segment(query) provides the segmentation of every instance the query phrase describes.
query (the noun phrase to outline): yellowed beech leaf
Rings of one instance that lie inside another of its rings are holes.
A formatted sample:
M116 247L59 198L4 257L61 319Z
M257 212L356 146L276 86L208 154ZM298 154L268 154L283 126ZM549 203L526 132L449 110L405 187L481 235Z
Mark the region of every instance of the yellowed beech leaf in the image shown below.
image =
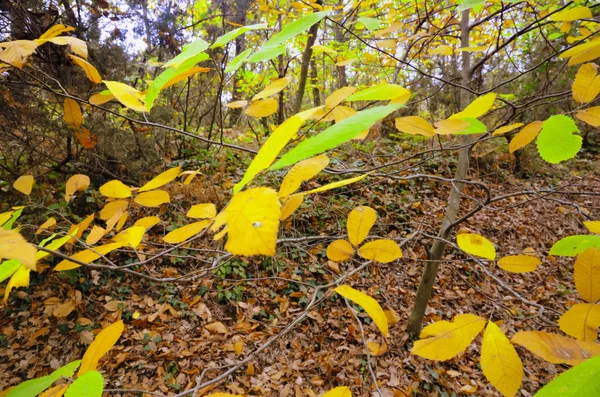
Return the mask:
M86 244L91 246L95 244L107 234L107 230L99 226L95 225L94 225L92 229L88 235L86 239Z
M388 103L388 105L391 104L395 104L404 105L411 97L411 93L407 88L407 92L395 98L391 99Z
M581 111L578 111L575 115L575 117L584 122L594 127L600 127L600 106L594 106L596 107L591 107Z
M118 211L123 211L127 208L129 204L129 200L115 200L117 201L112 201L105 204L105 205L100 212L100 219L105 220L105 221L113 217Z
M530 143L537 137L543 126L543 121L535 121L528 124L520 131L514 137L509 144L509 148L510 154L522 148Z
M217 321L206 325L205 327L209 332L214 333L226 334L229 332L226 326L221 322Z
M347 98L353 94L357 89L356 87L347 86L339 89L335 91L325 99L325 104L327 108L332 109L341 103Z
M453 322L443 321L439 321L425 327L420 334L421 340L415 342L411 351L411 354L417 355L428 359L444 361L453 358L466 349L485 326L486 320L478 316L471 314L461 314L455 316Z
M573 21L581 19L592 18L592 13L590 8L583 6L577 6L552 14L549 19L552 21Z
M75 37L65 36L59 37L54 37L47 40L55 44L60 45L69 45L71 52L72 52L85 59L88 57L88 53L87 44L82 40Z
M69 178L66 184L65 195L65 201L69 201L75 192L84 190L90 185L90 180L88 176L81 174L76 174Z
M278 104L276 100L272 98L266 98L268 99L258 100L254 102L249 106L245 109L244 113L252 117L258 117L260 118L268 116L274 113L278 110Z
M225 224L228 238L225 248L230 253L241 256L262 255L271 256L275 254L280 212L280 205L277 194L273 189L261 187L246 190L235 194L227 206L216 218L211 230L216 232Z
M33 185L34 185L35 181L34 177L31 175L23 175L18 178L13 184L13 188L22 193L28 195L31 193Z
M96 370L99 360L112 349L124 331L124 324L122 320L119 320L104 329L97 335L84 354L77 376L80 377L89 371Z
M253 97L253 101L255 100L267 98L281 91L288 86L291 81L291 77L284 77L274 81L270 84L264 89Z
M489 93L484 95L477 98L471 103L462 111L458 113L452 115L449 119L456 119L473 118L477 119L485 114L490 110L493 105L497 95L496 93Z
M358 112L352 108L347 106L337 106L331 111L330 115L332 116L336 123L338 123L345 119L354 115ZM326 117L320 121L328 121Z
M430 56L431 55L440 55L449 56L453 54L453 49L451 46L447 45L441 45L429 51Z
M210 219L201 221L189 224L174 230L169 233L164 237L163 236L163 241L172 244L177 244L187 240L203 231L211 223Z
M381 344L380 343L372 342L367 342L367 348L368 348L371 355L376 356L381 355L387 352L388 350L388 346L385 342Z
M401 249L395 241L386 239L380 239L366 243L358 249L358 253L362 258L376 261L382 263L388 263L402 257Z
M199 204L193 205L187 213L186 216L190 218L201 219L213 219L216 215L216 206L212 203L205 203L203 204Z
M304 201L304 195L300 194L299 194L289 196L281 209L280 220L285 220L295 212Z
M489 47L485 46L473 46L469 47L463 47L454 49L455 53L468 52L479 52L484 51Z
M321 45L314 45L311 47L312 51L316 54L319 54L324 52L328 53L332 55L337 55L337 51L329 47Z
M6 305L8 299L13 288L24 287L28 287L30 283L30 273L31 269L21 265L15 272L11 277L8 283L4 292L4 298L3 300Z
M327 392L320 397L351 397L353 396L350 389L349 388L345 386L340 386L342 387L337 387Z
M593 101L600 92L600 76L598 76L597 71L598 66L593 63L587 63L582 65L581 64L572 86L572 95L574 100L583 104Z
M329 158L324 154L323 154L301 161L296 164L289 170L281 184L278 197L283 198L293 193L301 186L302 182L311 179L325 168L329 163Z
M36 40L40 42L43 42L49 39L57 36L63 33L76 30L75 29L75 28L61 24L57 24L51 27Z
M108 81L104 80L103 82L118 101L128 108L137 111L144 112L148 111L146 106L144 93L143 94L134 88L122 83L114 81Z
M169 87L198 73L203 73L207 72L211 70L211 68L210 68L195 66L189 70L184 73L180 74L173 78L169 80L162 86L161 90L163 90Z
M37 251L35 247L27 242L24 237L15 230L6 230L0 229L0 258L9 259L16 259L20 261L22 265L32 270L37 271L36 262L37 262L36 255Z
M575 305L562 315L558 321L561 330L565 333L580 340L589 342L593 342L598 338L597 328L600 327L600 305L592 303L582 303Z
M106 94L102 93L99 93L92 95L89 99L90 104L95 105L101 105L115 99L115 96L111 93L110 92Z
M83 233L89 226L94 219L96 215L92 213L81 222L79 224L75 224L70 227L67 233L69 235L75 236L73 238L69 239L68 243L71 243L75 241L75 238L79 239L82 235Z
M600 249L593 247L591 247L579 254L574 266L574 276L576 288L582 299L590 303L596 303L600 298Z
M387 337L388 335L388 325L387 318L384 311L376 300L368 295L353 288L347 285L342 285L333 290L340 295L360 306L364 309L371 318L383 335Z
M121 223L122 218L123 220L123 215L128 212L122 208L115 212L113 216L106 221L106 228L107 232L111 232L114 227L119 223Z
M238 101L230 102L224 105L226 106L226 107L234 109L237 108L241 108L245 107L248 103L248 101L246 100L242 100Z
M504 397L514 397L519 389L521 385L524 373L522 362L514 347L499 327L494 322L489 321L484 333L481 349L481 368L484 374L493 386L501 392Z
M120 243L124 245L129 245L135 249L141 242L145 233L146 229L141 226L133 226L116 235L113 239L113 241Z
M441 135L448 135L458 133L467 130L470 124L466 120L452 119L447 119L434 123L435 129L435 133Z
M120 231L124 225L128 218L129 214L129 212L128 211L124 211L119 218L115 228L117 230L115 231Z
M31 54L35 51L39 44L39 42L27 40L17 40L8 42L0 43L0 61L20 69L24 66Z
M586 342L556 334L539 331L520 331L511 338L511 342L525 348L535 355L544 360L554 364L563 364L576 365L594 356L600 355L600 344L590 342Z
M13 210L5 212L1 213L0 214L0 226L4 225L12 216L14 212Z
M87 77L92 83L97 84L101 83L102 79L97 69L92 65L83 59L73 55L69 55L70 59L77 65L82 68Z
M377 215L375 210L367 206L358 206L349 213L347 223L348 239L354 246L358 246L367 237L370 230L376 221Z
M523 123L514 123L509 125L501 127L495 130L492 134L492 136L500 136L505 134L511 131L524 125Z
M63 385L58 385L50 388L40 394L39 397L62 397L68 388L69 388L70 384L61 384Z
M145 228L147 230L149 229L160 222L160 218L156 216L147 216L149 217L144 217L137 220L134 224L134 226L141 226Z
M326 251L328 259L336 262L348 260L354 253L354 249L351 244L347 240L339 239L334 241L329 244Z
M188 185L192 182L196 175L200 174L202 173L198 170L194 170L196 171L185 171L180 174L183 175L187 175L187 176L183 183L185 184L183 185Z
M81 126L83 119L82 113L78 103L74 100L70 98L65 98L64 103L64 121L68 124L73 128L77 128Z
M99 188L100 193L104 196L111 198L126 198L132 196L131 189L120 181L116 180L113 180L106 183Z
M588 230L590 233L599 234L600 234L600 221L583 221L584 225ZM0 223L1 225L1 221Z
M420 135L428 137L431 137L436 135L434 127L429 122L422 118L418 116L406 116L408 117L395 118L395 124L396 128L401 132L413 135Z
M179 176L181 172L181 168L182 167L178 166L163 172L141 187L137 192L144 192L152 190L160 187L165 185L173 180Z
M498 261L498 266L504 270L509 271L514 273L518 273L531 272L536 270L538 266L542 263L539 259L533 256L527 255L515 255L511 256L507 256L502 258Z
M170 197L167 191L161 190L156 190L152 191L144 192L139 194L134 198L134 202L145 207L157 207L163 204L170 202Z
M75 304L71 301L67 301L67 302L57 306L52 313L55 317L60 318L64 318L68 316L75 308Z
M335 66L347 66L357 60L357 58L351 58L349 59L341 59L335 63Z
M494 246L489 240L482 236L477 234L471 233L463 233L457 235L457 243L460 248L464 251L470 254L492 260L496 259L496 251Z
M112 243L80 251L69 257L71 258L87 264L99 258L103 255L105 255L116 249L123 247L124 244L120 243ZM80 267L81 265L72 261L65 259L58 264L54 269L56 271L64 271L74 269Z
M299 194L305 195L318 193L329 190L348 185L359 181L363 179L369 175L368 173L356 177L343 180L337 182L333 182L312 190L304 192L300 192Z
M570 58L568 63L569 67L575 65L594 60L600 56L600 40L595 40L582 44L578 45L566 51L559 55L559 58Z
M36 230L35 234L39 234L43 232L44 230L48 230L52 228L56 225L56 219L52 217L50 217Z

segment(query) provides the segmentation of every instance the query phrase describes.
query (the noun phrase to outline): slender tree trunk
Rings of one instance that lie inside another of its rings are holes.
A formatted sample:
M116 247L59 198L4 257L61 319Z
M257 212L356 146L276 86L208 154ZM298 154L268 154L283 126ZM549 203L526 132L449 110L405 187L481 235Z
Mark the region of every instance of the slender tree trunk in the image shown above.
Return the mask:
M234 22L241 25L246 25L246 14L251 4L251 0L238 0L235 4L235 15ZM239 70L235 72L233 79L232 101L240 101L243 97L243 90L241 87L241 75L242 77L245 69L245 64L242 64ZM246 35L240 35L235 40L235 56L240 55L245 49ZM232 125L238 121L242 113L242 108L228 109L229 116L229 124Z
M314 59L311 59L310 65L311 69L311 79L312 91L313 101L314 107L317 107L321 105L320 91L317 85L318 83L318 72L316 63Z
M310 65L310 61L312 54L312 47L316 40L318 29L319 23L316 23L309 29L307 41L302 57L300 74L299 81L294 104L294 108L292 114L298 113L301 108L308 75L308 70ZM316 2L320 4L320 1Z
M440 261L443 256L447 244L435 239L428 253L428 259L417 290L414 306L408 320L407 329L410 334L414 336L419 335L424 317L440 265ZM456 221L460 205L464 183L460 182L454 182L449 196L445 215L438 233L439 238L448 239L452 231L451 225ZM459 151L457 168L453 177L458 180L464 180L469 174L469 162L471 151L471 146L464 146L472 142L472 135L464 135L461 140L462 147ZM466 86L470 83L472 76L470 64L470 55L467 51L461 53L462 59L461 71L462 79L462 85ZM461 47L469 47L469 10L462 12L461 25ZM470 103L470 95L468 91L462 89L460 97L461 108L465 108Z

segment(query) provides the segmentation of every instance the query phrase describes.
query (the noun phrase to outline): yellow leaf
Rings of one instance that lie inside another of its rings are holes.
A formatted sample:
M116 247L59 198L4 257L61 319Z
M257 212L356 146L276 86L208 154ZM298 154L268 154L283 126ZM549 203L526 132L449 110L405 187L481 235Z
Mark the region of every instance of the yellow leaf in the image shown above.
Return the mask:
M339 61L335 63L335 66L337 66L341 67L349 65L354 62L357 58L353 58L349 59L344 59Z
M298 193L304 195L317 193L333 189L351 184L359 181L368 176L368 173L356 177L343 180L336 182L330 183L315 189L309 191L303 192Z
M35 182L34 177L31 175L22 175L24 176L20 176L13 184L13 187L18 191L29 196L32 190L32 188Z
M58 45L69 45L72 52L76 54L85 59L88 57L88 53L87 44L82 40L75 37L65 36L59 37L54 37L47 40Z
M133 226L117 234L113 239L113 241L127 245L127 244L135 248L139 245L145 233L146 229L141 226Z
M327 248L327 257L331 260L336 262L348 260L354 253L354 249L351 244L347 241L342 239L338 239L330 243Z
M559 55L559 58L570 58L568 65L571 66L590 61L600 57L600 40L595 40L593 41L578 45L566 51Z
M129 213L128 211L124 211L121 215L115 227L116 231L120 231L123 227L127 220L129 215Z
M102 82L102 79L97 69L92 65L83 59L73 55L69 55L70 59L76 64L81 67L89 80L95 84L98 84Z
M281 91L288 86L291 81L291 77L284 77L274 81L270 84L264 89L253 97L252 100L255 100L267 98Z
M284 220L286 219L297 210L304 200L304 195L300 194L295 194L297 195L292 195L288 197L285 203L281 209L280 220Z
M214 333L219 333L224 334L228 333L228 329L222 322L218 321L217 321L206 325L205 327L209 332Z
M554 364L563 364L576 365L594 356L600 355L600 344L589 342L585 342L559 335L540 331L520 331L511 338L511 342L525 348L535 355L544 360Z
M337 51L334 50L334 49L321 45L313 45L311 48L314 53L318 54L324 52L328 53L332 55L337 55Z
M89 102L93 105L101 105L110 101L116 97L110 92L106 94L100 93L98 93L93 95L89 98Z
M325 99L325 104L327 108L331 109L335 107L342 102L356 91L356 87L347 86L339 89L335 91Z
M492 260L496 259L496 252L495 248L491 242L481 235L469 233L463 233L457 235L457 243L460 248L464 251L470 254Z
M246 100L239 100L241 101L236 101L227 103L225 106L229 108L235 109L236 108L241 108L245 107L248 103L248 101Z
M453 134L464 131L468 128L470 124L466 120L453 119L447 119L445 120L439 121L433 124L436 126L435 133L441 135L448 135Z
M173 180L178 177L181 171L181 167L177 166L166 171L160 174L144 185L137 192L143 192L152 190L165 185Z
M454 50L456 53L467 52L479 52L484 51L489 47L485 46L474 46L470 47L465 47L457 48Z
M35 51L39 44L38 42L26 40L17 40L8 42L0 43L0 61L20 69L22 68L31 54Z
M340 386L342 387L337 387L327 392L320 397L352 397L352 395L351 391L348 387L344 386Z
M77 232L77 227L72 233L68 233L67 235L52 241L46 246L47 249L55 251L71 240ZM39 250L36 255L37 260L40 260L50 255L50 253Z
M95 244L107 234L107 230L99 226L95 225L94 225L92 229L88 235L86 239L86 244L91 246Z
M38 396L40 397L62 397L68 388L69 388L70 384L61 384L63 385L58 385L50 388L45 391Z
M124 324L122 320L119 320L104 329L97 335L84 354L77 376L80 377L89 371L96 370L99 361L116 343L124 331Z
M83 119L82 113L78 103L74 100L70 98L65 98L64 103L64 119L66 123L73 128L77 128L81 126Z
M500 136L511 131L524 125L523 123L515 123L496 129L492 134L492 136Z
M519 389L522 382L524 372L521 360L515 349L503 332L495 323L489 321L484 333L481 349L481 368L484 374L493 386L497 389L506 397L514 397Z
M600 234L600 221L583 221L584 225L588 230L590 233L599 234ZM0 223L1 225L1 221Z
M72 234L74 233L76 238L80 238L85 230L86 230L94 219L95 215L94 214L90 214L90 215L83 220L83 221L76 225L74 225L70 228L68 233L66 234ZM69 242L75 241L74 240L74 239L70 239Z
M489 93L484 95L477 98L471 103L462 111L458 113L452 115L449 119L453 120L454 119L475 118L475 119L480 117L487 113L493 105L497 95L496 93Z
M156 216L147 216L149 217L144 217L139 219L135 222L133 226L141 226L145 228L147 230L149 229L160 222L160 218Z
M105 205L100 212L100 219L105 220L105 221L113 217L117 213L126 209L129 204L129 200L115 200L117 201L112 201L105 204Z
M244 113L252 117L258 117L260 118L268 116L274 113L278 110L278 104L276 100L272 98L268 98L263 100L258 100L254 102L249 106L245 109Z
M594 127L600 127L600 106L594 106L596 107L591 107L581 111L578 111L575 115L575 117Z
M190 218L201 219L213 219L216 215L216 208L214 204L210 203L203 204L199 204L193 205L187 213L186 216Z
M32 270L37 271L36 262L36 248L30 244L15 230L6 230L0 229L0 258L9 259L16 259L20 261L22 265Z
M204 396L207 397L245 397L242 395L237 395L226 393L222 393L218 392L220 393L214 393Z
M589 342L593 342L598 338L597 328L600 327L600 305L591 303L582 303L575 305L562 315L558 321L561 330L565 333L580 340Z
M371 355L376 356L381 355L388 351L388 347L386 343L381 344L374 342L367 342L367 348L368 348Z
M357 113L353 108L346 106L337 106L332 110L331 114L336 123L338 123L347 118ZM326 122L326 119L321 120Z
M441 45L429 51L430 56L431 55L442 55L449 56L453 54L453 49L451 46L447 45Z
M413 347L411 353L428 359L444 361L453 358L466 349L485 326L486 320L478 316L471 314L461 314L455 316L453 322L443 321L439 321L425 327L420 334L420 338L427 338L415 342Z
M593 303L597 302L600 298L600 249L592 247L579 254L574 266L574 276L576 288L582 299L588 302Z
M514 137L509 144L509 148L510 154L522 148L532 142L537 136L541 130L543 126L543 121L535 121L528 124L520 131Z
M592 63L587 63L580 66L572 86L572 95L575 101L583 104L593 101L600 91L600 76L597 75L597 65Z
M362 258L376 261L382 263L388 263L402 257L402 253L400 248L397 243L392 240L382 239L377 240L366 243L358 249L358 253Z
M12 216L14 212L13 210L2 213L0 213L0 226L4 225Z
M131 189L120 181L116 180L113 180L106 183L99 188L100 193L105 197L116 198L126 198L131 196Z
M36 231L35 234L40 234L42 231L47 230L56 225L56 219L52 217L51 217L45 221Z
M283 198L293 193L301 186L302 182L306 181L312 178L325 168L329 163L329 158L324 154L323 154L301 161L296 164L289 170L281 184L278 197Z
M259 173L270 166L284 147L297 132L300 127L317 109L315 108L297 114L289 118L279 126L269 137L262 146L258 153L247 169L242 180L234 186L234 193L237 193Z
M378 328L386 338L388 335L388 325L387 318L383 310L377 301L373 298L347 285L342 285L333 290L347 299L362 307L372 319Z
M148 112L145 101L145 96L137 90L125 84L119 82L113 81L109 81L103 80L104 83L115 97L121 103L128 108L137 111L144 112Z
M215 218L215 222L211 229L213 231L219 230L221 226L226 225L226 231L228 238L225 248L230 253L243 256L260 255L266 255L271 256L275 254L280 212L280 204L276 192L269 188L259 187L240 192L235 194L226 208Z
M528 272L535 271L542 262L537 258L533 256L527 255L515 255L513 256L508 256L501 258L498 262L498 266L504 270L509 271L515 273L523 273Z
M66 184L65 195L65 201L69 201L73 194L77 191L82 191L86 189L90 184L90 180L88 176L81 174L76 174L69 178Z
M134 198L134 202L145 207L157 207L163 204L170 202L170 197L167 191L161 190L153 190L155 191L144 192L139 194Z
M24 287L29 286L30 280L30 269L22 265L15 271L15 272L11 277L8 283L4 292L4 303L6 304L8 300L10 293L13 288ZM1 238L0 236L0 250L1 248Z
M57 36L63 33L76 30L75 29L75 28L61 24L56 24L50 28L37 39L38 41L43 42L49 39Z
M194 171L188 171L182 172L181 176L182 175L188 175L184 181L184 185L189 185L195 177L197 175L202 173L198 170Z
M424 119L418 116L408 116L408 117L395 118L395 125L398 130L404 133L415 135L420 135L424 136L429 137L435 136L435 130L433 126L428 122Z
M395 104L404 105L410 98L412 94L411 93L407 88L407 92L400 96L392 99L388 102L388 106L390 104Z
M392 309L387 309L389 310L384 310L387 320L390 325L397 323L401 320L401 317Z
M242 353L243 349L244 342L241 340L240 340L234 343L234 349L236 353L236 354L240 355Z
M202 67L195 66L189 70L184 73L180 74L173 78L172 78L165 83L161 89L163 90L189 77L198 73L203 73L207 72L211 70L210 68Z
M53 310L53 315L58 318L64 318L68 316L75 308L75 306L73 302L72 301L68 301L58 306Z
M355 246L358 246L367 237L369 232L376 220L377 215L375 210L367 206L358 206L352 210L348 216L347 224L348 236L349 241Z
M589 7L582 6L576 6L569 9L564 10L551 15L549 19L552 21L573 21L581 19L592 18L592 13Z
M163 236L163 241L172 244L177 244L182 242L198 234L204 230L211 222L211 220L205 220L189 224L174 230L169 233L164 237Z
M114 250L123 247L124 244L120 243L112 243L80 251L69 257L71 258L87 264L97 259L102 255L105 255ZM74 269L80 267L81 265L77 263L65 259L59 263L54 269L54 271L64 271Z

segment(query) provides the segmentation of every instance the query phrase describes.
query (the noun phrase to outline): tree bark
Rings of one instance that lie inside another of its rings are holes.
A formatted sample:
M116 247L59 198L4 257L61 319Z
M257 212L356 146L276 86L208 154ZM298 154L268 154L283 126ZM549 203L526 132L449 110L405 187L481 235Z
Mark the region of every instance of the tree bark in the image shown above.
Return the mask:
M321 105L321 102L320 91L317 85L318 83L318 72L315 60L311 59L310 63L311 71L311 79L312 91L313 101L314 107L317 107Z
M299 112L301 108L308 75L308 70L310 65L310 61L312 54L312 47L315 43L318 30L319 23L316 23L309 29L307 41L302 57L300 74L299 81L294 104L294 108L292 113L295 114ZM320 4L320 1L316 2Z

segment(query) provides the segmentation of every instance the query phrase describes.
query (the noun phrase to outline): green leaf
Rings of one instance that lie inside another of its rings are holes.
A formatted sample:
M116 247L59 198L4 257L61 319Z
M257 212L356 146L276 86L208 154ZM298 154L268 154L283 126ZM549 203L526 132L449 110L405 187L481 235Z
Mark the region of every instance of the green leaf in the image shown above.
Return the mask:
M561 162L574 157L578 153L582 146L582 137L573 133L580 132L573 119L567 116L561 115L550 116L543 124L543 127L537 138L537 145L540 156L546 161L553 164L557 164Z
M378 29L381 23L378 19L374 18L373 18L362 17L357 19L357 23L360 23L365 26L368 30L373 31Z
M21 208L13 212L13 213L11 217L2 227L2 229L7 230L11 230L15 222L20 216L22 214L23 208Z
M17 259L10 259L12 260L7 260L1 263L0 264L0 283L2 282L15 273L21 264L19 260Z
M24 382L12 389L6 394L6 397L34 397L52 385L54 382L62 377L71 377L79 366L81 362L80 360L76 360L56 370L49 375Z
M267 23L263 23L261 24L257 24L245 26L235 29L218 38L210 47L211 49L221 47L248 31L252 30L263 29L267 29Z
M330 11L323 11L310 14L300 18L293 22L288 24L278 33L272 36L263 46L260 50L253 54L248 61L251 62L255 62L269 60L277 56L285 51L285 42L293 38L297 35L309 29L313 25L330 14Z
M553 245L549 253L550 255L559 256L575 256L589 248L593 247L600 248L600 235L575 235L566 237L560 240Z
M596 396L600 395L600 355L587 360L580 364L568 370L557 377L535 394L535 397L581 397Z
M469 122L469 126L466 130L459 132L454 133L457 135L480 134L485 133L487 132L487 128L484 123L483 123L477 119L471 118L464 118L460 120L463 120Z
M208 43L201 39L198 39L193 42L183 46L182 52L178 55L162 66L166 68L172 66L176 68L180 66L184 62L193 57L197 55L208 48Z
M65 394L65 397L101 397L103 392L104 382L102 375L96 371L89 371L79 377L70 385Z
M229 63L225 69L225 73L233 72L237 70L251 53L251 49L247 49L232 59Z
M394 99L407 94L409 91L401 86L394 84L383 83L368 88L355 93L345 100L350 102L354 101L373 100L387 100Z
M324 152L348 141L371 127L375 123L401 107L401 105L393 104L391 105L376 107L359 112L354 115L339 122L317 135L303 141L287 153L269 169L273 170L279 169L291 165L297 162Z
M485 0L464 0L457 6L456 11L460 13L461 12L469 9L474 8L474 12L478 12L483 4L484 4Z

